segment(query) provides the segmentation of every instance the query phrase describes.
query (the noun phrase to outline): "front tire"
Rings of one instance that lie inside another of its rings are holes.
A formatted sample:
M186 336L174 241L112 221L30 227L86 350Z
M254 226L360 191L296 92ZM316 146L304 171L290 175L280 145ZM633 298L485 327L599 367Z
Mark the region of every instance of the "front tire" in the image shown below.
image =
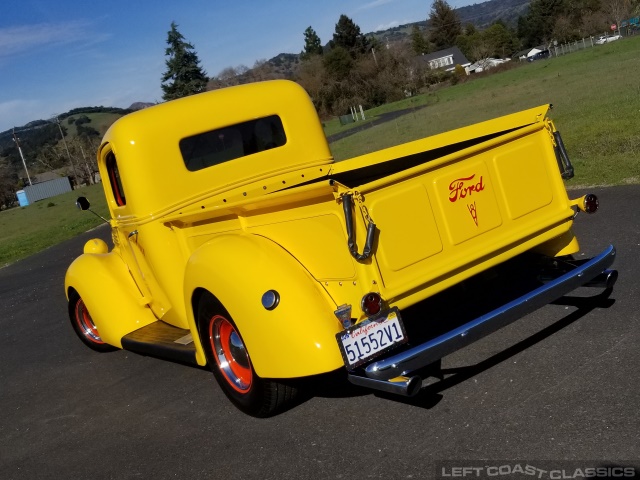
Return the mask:
M249 415L256 417L268 417L278 413L293 403L298 395L298 389L294 386L270 379L263 379L256 374L247 349L238 328L225 308L210 293L205 292L198 303L197 315L200 334L207 356L207 360L215 378L225 394L237 408Z
M72 326L77 335L83 343L94 351L103 352L108 352L116 350L116 348L104 342L101 337L96 326L93 321L84 302L77 292L72 291L69 296L68 310Z

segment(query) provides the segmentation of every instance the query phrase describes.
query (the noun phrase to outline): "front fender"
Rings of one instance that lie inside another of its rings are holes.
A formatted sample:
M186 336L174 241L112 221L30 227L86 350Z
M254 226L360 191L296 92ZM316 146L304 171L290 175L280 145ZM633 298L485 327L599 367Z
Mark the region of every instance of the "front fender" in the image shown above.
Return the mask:
M305 376L328 372L341 367L343 362L334 336L341 328L334 314L335 305L328 295L295 258L277 244L263 237L246 234L224 234L208 242L195 251L189 260L185 274L185 304L190 305L197 289L206 289L221 302L232 317L242 336L257 374L266 378L288 378ZM265 309L261 304L262 295L269 290L276 290L281 298L279 304L271 311ZM191 331L196 331L194 312L192 308L188 313Z
M75 290L83 300L98 330L103 341L111 345L122 348L121 340L124 335L157 321L157 319L146 305L127 268L121 258L115 251L108 253L86 253L77 258L68 268L65 278L65 292L68 300L71 288Z

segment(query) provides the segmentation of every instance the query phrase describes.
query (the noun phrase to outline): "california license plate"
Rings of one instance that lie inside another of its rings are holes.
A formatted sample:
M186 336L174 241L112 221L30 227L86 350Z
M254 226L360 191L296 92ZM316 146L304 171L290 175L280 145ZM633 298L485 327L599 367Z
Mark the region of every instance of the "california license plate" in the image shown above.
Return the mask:
M348 369L352 369L404 343L408 340L398 309L394 307L389 310L340 332L336 336L345 365Z

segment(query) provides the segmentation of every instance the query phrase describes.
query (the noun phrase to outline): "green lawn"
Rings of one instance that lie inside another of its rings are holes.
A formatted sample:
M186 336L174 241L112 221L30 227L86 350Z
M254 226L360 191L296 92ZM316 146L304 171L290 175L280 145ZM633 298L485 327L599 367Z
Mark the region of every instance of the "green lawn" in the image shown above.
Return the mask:
M78 196L86 196L92 202L92 210L108 218L108 212L101 184L82 188L54 197L36 202L32 205L0 211L0 267L73 237L102 223L102 221L90 212L78 210L75 205L75 201Z
M335 158L340 160L521 110L547 103L555 104L551 116L561 133L576 170L576 177L568 183L574 186L633 183L640 183L640 48L640 35L557 58L530 63L508 71L475 78L452 87L443 88L367 111L367 119L375 126L330 144ZM98 214L108 216L101 185L82 188L66 194L37 202L33 205L0 212L0 267L65 240L100 224L101 220L90 213L77 210L74 204L78 195L88 196ZM325 133L329 135L352 128L362 128L362 122L341 127L337 119L325 122ZM409 109L402 117L383 123L377 117L385 112ZM112 119L104 115L95 120L101 131Z
M553 59L533 62L511 70L470 80L464 83L390 105L385 106L386 111L395 107L406 108L412 99L417 106L427 104L426 108L413 111L398 119L379 124L331 144L332 151L337 161L380 149L547 103L555 105L551 117L560 131L576 171L572 184L588 185L640 183L640 74L640 35ZM335 133L340 129L327 122L327 134ZM373 109L365 114L372 117L384 110Z

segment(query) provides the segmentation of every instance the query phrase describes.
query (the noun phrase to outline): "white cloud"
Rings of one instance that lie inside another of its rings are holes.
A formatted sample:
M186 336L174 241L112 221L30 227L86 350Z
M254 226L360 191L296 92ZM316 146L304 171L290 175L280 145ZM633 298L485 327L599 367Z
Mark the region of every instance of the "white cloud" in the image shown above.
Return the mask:
M375 32L382 31L399 26L402 24L398 21L392 21L386 24L381 24L377 26L374 30Z
M70 22L57 24L45 23L30 25L15 26L4 28L0 28L0 56L6 57L47 47L54 45L69 44L81 40L85 42L93 38L91 32L89 23L81 21Z
M356 11L357 12L365 10L373 9L386 4L392 3L396 0L375 0L373 1L368 3L357 8Z

